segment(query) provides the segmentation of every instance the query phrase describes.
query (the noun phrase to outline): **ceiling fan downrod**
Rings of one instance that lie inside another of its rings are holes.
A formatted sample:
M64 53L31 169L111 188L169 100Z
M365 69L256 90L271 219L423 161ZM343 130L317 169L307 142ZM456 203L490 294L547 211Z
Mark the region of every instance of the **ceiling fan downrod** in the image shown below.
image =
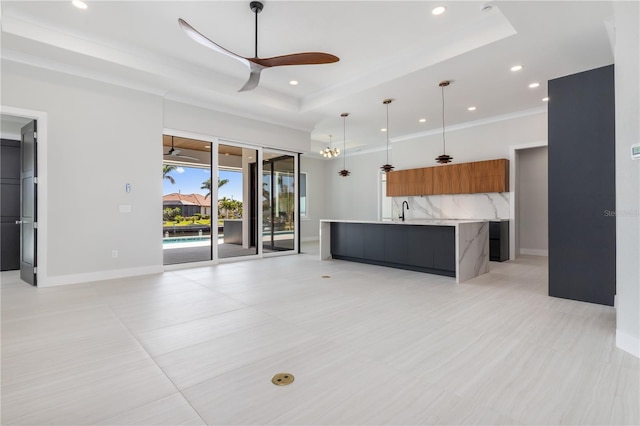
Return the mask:
M254 58L258 58L258 14L262 11L264 6L262 2L258 1L251 1L250 4L250 8L253 13L254 11L255 17L255 51Z

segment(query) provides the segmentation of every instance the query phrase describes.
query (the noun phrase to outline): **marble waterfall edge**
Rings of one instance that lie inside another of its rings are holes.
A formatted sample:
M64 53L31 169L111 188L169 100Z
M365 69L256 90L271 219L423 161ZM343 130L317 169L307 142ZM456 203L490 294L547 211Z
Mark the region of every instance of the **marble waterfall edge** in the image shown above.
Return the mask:
M471 223L461 223L457 225L457 239L456 254L457 260L456 281L460 283L472 278L489 272L489 222L473 222Z

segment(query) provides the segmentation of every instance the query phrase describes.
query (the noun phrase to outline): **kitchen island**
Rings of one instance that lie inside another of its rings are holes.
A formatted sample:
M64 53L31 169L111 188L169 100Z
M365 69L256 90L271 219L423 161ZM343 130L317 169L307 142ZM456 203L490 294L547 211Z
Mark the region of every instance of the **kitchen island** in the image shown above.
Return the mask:
M386 221L320 220L320 260L339 259L455 277L457 282L463 282L489 271L489 222L474 220L426 220Z

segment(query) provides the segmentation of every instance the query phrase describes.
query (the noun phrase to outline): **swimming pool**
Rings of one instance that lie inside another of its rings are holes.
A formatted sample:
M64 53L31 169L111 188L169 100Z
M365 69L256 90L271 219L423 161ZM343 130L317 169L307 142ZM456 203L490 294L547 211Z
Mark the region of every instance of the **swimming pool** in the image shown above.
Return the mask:
M163 244L189 243L194 242L206 242L210 241L211 238L208 236L194 236L190 237L175 237L163 238Z

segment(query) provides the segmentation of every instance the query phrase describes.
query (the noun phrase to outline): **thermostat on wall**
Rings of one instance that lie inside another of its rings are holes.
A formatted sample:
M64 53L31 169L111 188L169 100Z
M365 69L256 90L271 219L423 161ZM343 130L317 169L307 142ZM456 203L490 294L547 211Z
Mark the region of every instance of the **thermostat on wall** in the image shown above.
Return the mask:
M640 144L635 144L637 145L633 145L631 148L632 159L640 159Z

